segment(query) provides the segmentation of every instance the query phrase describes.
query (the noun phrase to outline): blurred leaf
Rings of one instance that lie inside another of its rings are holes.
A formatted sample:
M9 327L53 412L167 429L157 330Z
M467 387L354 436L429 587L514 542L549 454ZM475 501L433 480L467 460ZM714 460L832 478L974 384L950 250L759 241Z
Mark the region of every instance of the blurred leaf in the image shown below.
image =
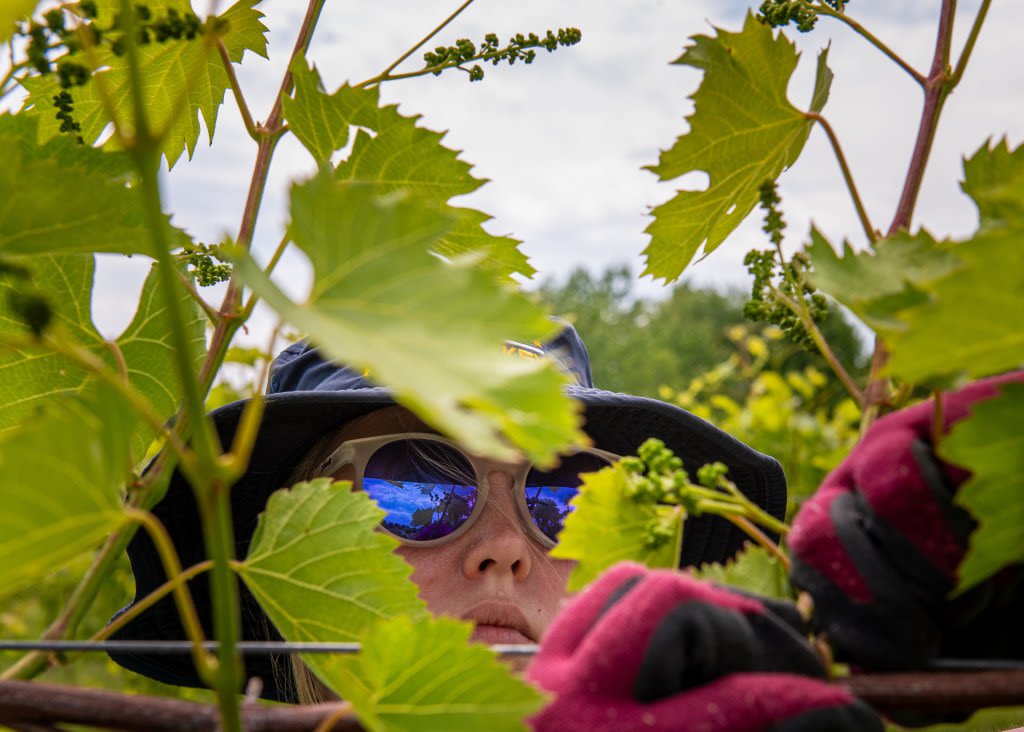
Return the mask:
M170 329L163 299L158 290L155 267L144 284L137 311L132 321L116 342L124 359L129 381L150 401L157 413L170 417L177 408L180 398L174 351L169 338ZM36 347L19 350L7 349L0 351L0 365L5 377L0 383L0 435L17 429L45 404L75 394L90 380L89 373L69 359L41 343ZM95 261L91 255L70 254L12 258L29 272L33 285L45 293L54 313L53 327L94 353L114 369L121 368L115 356L93 324L90 309ZM183 287L178 293L189 319L185 325L199 357L203 353L205 341L203 313ZM16 280L0 278L0 335L24 333L24 327L7 307L7 295L22 285ZM155 434L152 427L139 423L131 444L137 458L141 458Z
M555 558L576 560L568 585L568 591L575 592L586 586L605 570L618 562L629 560L639 562L649 567L677 568L683 531L677 528L677 535L652 549L645 543L651 523L681 509L638 502L626 494L628 477L626 471L617 464L597 472L584 475L578 494L572 500L573 511L567 516L557 545L549 554ZM682 521L675 521L675 527L682 527Z
M307 304L292 303L244 252L236 265L236 273L288 322L305 331L330 357L369 371L373 381L394 388L397 398L428 422L476 453L509 458L516 456L515 445L536 462L547 463L566 445L586 441L578 428L579 405L561 393L566 378L542 361L505 356L501 346L507 338L528 342L547 339L558 326L525 297L496 282L490 274L471 267L445 264L429 252L451 221L446 211L400 191L382 195L375 186L335 181L328 172L292 189L292 239L312 260L315 281Z
M316 662L322 680L353 705L362 725L374 732L443 732L487 730L528 730L524 718L540 710L545 696L500 664L490 648L466 643L472 630L471 624L447 618L413 619L401 617L375 624L363 637L361 654L347 656L333 655Z
M429 201L450 214L453 222L432 249L448 259L470 253L479 258L480 264L503 276L517 272L530 278L535 272L519 249L517 239L489 234L483 226L491 217L477 210L448 205L451 198L473 192L486 182L472 175L470 165L458 158L459 152L441 145L444 135L418 126L419 116L407 117L399 114L396 105L380 106L378 89L367 90L344 86L331 95L323 93L319 73L298 62L294 68L297 88L295 98L284 103L289 124L297 124L296 134L320 165L327 162L333 152L347 143L349 125L356 125L372 132L358 131L350 156L336 167L336 180L371 183L382 193L405 189L422 200Z
M781 599L792 599L792 593L786 570L777 558L761 547L749 543L735 558L724 564L712 563L705 564L691 571L695 577L744 590L765 597Z
M811 227L811 242L805 249L814 267L809 279L815 287L827 293L849 308L872 328L898 327L898 321L893 322L892 313L914 303L922 297L918 287L956 271L964 265L955 253L957 248L946 242L938 242L927 232L922 230L912 236L903 231L874 243L874 250L855 253L847 241L842 244L841 257L837 256L832 246L816 228Z
M409 578L412 569L393 551L399 544L393 537L377 530L384 514L365 493L352 491L349 483L334 483L328 478L321 478L274 492L259 519L247 556L237 571L283 636L290 641L356 641L373 622L401 614L423 615L426 610ZM309 658L310 666L319 667L319 659Z
M959 569L960 584L958 590L963 590L985 579L1009 564L1024 561L1024 433L1021 429L1021 416L1024 412L1024 383L1008 383L1001 386L999 396L975 404L969 417L956 423L951 432L940 444L939 452L943 459L971 470L973 474L961 487L955 501L970 512L980 524L971 536L969 550Z
M29 115L0 115L0 146L4 151L4 163L0 168L0 199L5 203L0 209L0 254L19 254L82 252L147 253L152 251L151 234L147 225L141 195L126 186L130 163L125 155L106 153L76 144L70 137L62 135L42 144L37 143L37 120ZM190 241L185 233L167 223L167 234L174 247Z
M43 411L16 431L7 431L0 439L0 567L0 594L12 593L50 573L94 546L125 521L121 490L131 472L129 438L135 431L136 417L115 392L98 383L85 392L68 398L48 400Z
M704 79L692 98L696 109L688 119L691 130L678 138L672 148L661 153L658 164L648 167L664 182L695 171L705 172L710 180L706 190L680 190L673 198L653 210L654 221L645 230L653 237L645 252L647 274L670 281L678 278L703 244L705 254L711 253L744 220L759 200L758 189L765 181L774 180L798 159L813 123L787 100L786 90L798 59L794 45L781 33L776 35L749 12L739 34L717 29L715 37L697 35L676 63L704 71ZM827 50L819 56L812 110L818 111L827 98L832 75L826 66Z
M33 11L37 4L37 0L4 0L0 5L0 42L7 42L13 35L16 29L15 22L31 17Z
M189 40L171 40L138 46L139 61L143 74L143 93L150 129L165 131L162 150L170 169L185 150L191 159L200 134L200 115L212 143L218 111L230 83L216 45L217 38L223 42L232 61L239 64L246 50L267 57L266 28L261 21L264 15L253 7L259 0L240 0L219 16L225 30L220 36L210 32ZM127 60L102 49L97 51L103 71L99 72L120 124L130 124L134 117ZM95 143L110 122L93 78L86 85L69 90L73 98L74 118L81 126L81 135L89 145ZM52 75L29 77L23 84L30 93L25 105L32 105L44 138L60 134L51 99L61 90ZM192 11L189 2L152 3L152 13L161 13L169 7ZM116 13L112 4L100 6L101 17Z

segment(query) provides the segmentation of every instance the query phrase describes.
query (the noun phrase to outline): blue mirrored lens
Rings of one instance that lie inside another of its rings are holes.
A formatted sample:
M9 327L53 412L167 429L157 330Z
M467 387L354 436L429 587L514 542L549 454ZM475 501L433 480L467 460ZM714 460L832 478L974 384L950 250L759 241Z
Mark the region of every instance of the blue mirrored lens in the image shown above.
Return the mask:
M474 472L466 458L452 447L435 441L413 439L388 443L377 450L370 458L364 471L363 490L387 513L381 525L392 534L408 540L421 541L442 538L452 533L468 519L473 510L478 494Z
M552 470L542 471L535 468L531 469L527 476L525 490L525 497L528 510L538 528L552 541L557 541L557 537L564 525L565 517L574 509L569 503L578 492L578 488L581 483L580 474L594 472L608 466L609 462L603 458L586 452L563 457L559 465Z

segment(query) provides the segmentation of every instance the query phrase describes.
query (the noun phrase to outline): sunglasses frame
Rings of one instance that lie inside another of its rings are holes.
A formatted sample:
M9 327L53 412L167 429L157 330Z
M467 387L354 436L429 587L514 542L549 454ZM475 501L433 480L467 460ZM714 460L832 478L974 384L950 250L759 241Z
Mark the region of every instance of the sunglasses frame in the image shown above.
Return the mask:
M473 469L476 479L477 499L468 518L449 535L435 539L423 540L406 539L387 531L405 546L424 548L440 546L452 542L467 531L479 517L487 502L490 486L487 476L492 471L508 472L513 478L513 495L521 525L525 525L530 536L549 550L558 544L549 538L538 526L529 511L526 501L526 478L534 465L528 461L507 462L472 454L448 438L434 433L410 432L389 434L348 440L339 445L319 466L319 474L323 476L333 476L343 467L350 465L356 470L352 485L362 492L365 467L375 452L385 445L405 440L422 440L440 443L453 449L463 456ZM619 460L621 456L596 448L574 448L561 457L570 457L579 454L592 455L607 461L609 466Z

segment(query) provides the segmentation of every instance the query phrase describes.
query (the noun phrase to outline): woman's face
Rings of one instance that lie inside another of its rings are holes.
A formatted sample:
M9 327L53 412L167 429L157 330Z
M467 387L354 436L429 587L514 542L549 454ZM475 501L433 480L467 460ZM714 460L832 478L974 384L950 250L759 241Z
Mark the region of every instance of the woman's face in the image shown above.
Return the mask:
M447 544L422 548L403 545L396 550L413 568L412 580L419 586L421 596L432 613L473 621L476 625L472 639L488 643L536 643L562 606L567 579L574 562L549 558L545 547L532 537L521 524L513 495L513 478L505 471L493 471L487 475L490 489L481 514L468 530ZM434 432L404 408L388 407L354 421L338 432L334 445L338 445L347 440L401 432ZM352 466L345 466L334 476L339 479L352 479Z

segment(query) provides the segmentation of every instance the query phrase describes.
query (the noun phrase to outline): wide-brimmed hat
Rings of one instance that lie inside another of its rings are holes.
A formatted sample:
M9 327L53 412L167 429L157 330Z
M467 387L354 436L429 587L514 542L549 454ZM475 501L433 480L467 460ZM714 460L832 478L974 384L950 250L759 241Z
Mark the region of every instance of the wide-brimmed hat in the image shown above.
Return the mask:
M272 364L264 414L247 473L232 487L231 498L236 557L245 557L260 514L272 492L284 487L295 466L323 436L357 417L396 403L391 392L370 382L361 372L323 359L315 346L301 341L284 350ZM632 455L649 436L660 439L692 468L717 460L728 466L731 479L751 499L776 518L783 518L786 504L785 478L779 462L749 447L704 420L676 406L661 401L593 388L588 352L574 328L568 324L558 336L544 345L509 343L506 349L553 359L576 381L566 391L584 405L584 429L597 447L621 455ZM164 498L153 510L172 538L184 568L208 559L193 493L181 472L174 472ZM711 515L687 519L682 547L681 566L723 561L734 555L745 541L745 535L725 520ZM114 653L111 658L124 667L168 684L201 686L189 655ZM173 600L167 596L121 628L112 638L116 640L182 640L186 637ZM168 580L155 548L146 532L138 532L127 548L136 583L136 603ZM277 640L281 639L254 599L241 584L242 640ZM262 677L264 697L281 701L293 701L287 686L275 678L275 661L268 656L246 656L246 675ZM220 408L210 413L222 445L230 445L247 401L239 401ZM208 578L203 574L188 582L205 632L212 636L212 611Z

